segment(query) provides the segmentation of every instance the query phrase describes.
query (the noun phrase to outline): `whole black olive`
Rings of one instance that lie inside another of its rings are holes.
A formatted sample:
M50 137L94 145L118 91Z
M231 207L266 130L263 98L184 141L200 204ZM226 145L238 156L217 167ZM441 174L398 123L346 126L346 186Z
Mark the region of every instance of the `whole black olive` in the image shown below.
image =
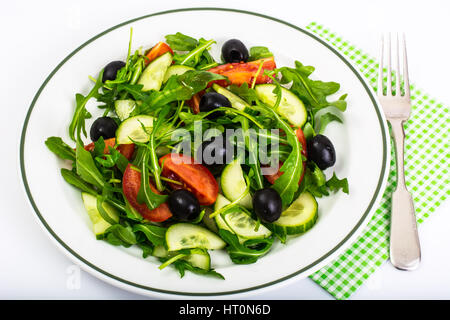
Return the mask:
M281 216L282 208L282 201L280 196L277 191L271 188L266 188L256 191L252 200L254 210L258 217L265 222L271 223L277 220Z
M225 42L222 47L222 56L225 62L231 63L240 62L245 62L249 59L249 54L248 50L244 44L239 40L235 39L232 39Z
M197 159L200 163L208 168L212 172L220 171L222 167L233 159L233 147L226 139L225 133L211 138L203 142L201 146L197 149Z
M229 100L223 95L216 92L209 92L205 94L204 94L201 99L199 103L199 106L200 112L209 112L217 108L222 107L231 107L231 104ZM220 116L220 112L214 112L207 116L208 119L212 119L216 118Z
M122 61L113 61L106 65L104 68L102 80L104 83L106 80L110 80L111 81L116 79L117 73L119 70L125 66L125 63Z
M117 131L118 126L114 119L109 117L100 117L95 120L92 125L90 131L90 136L92 141L96 141L101 137L103 137L103 139L107 139L115 137L116 129Z
M168 205L171 212L175 218L181 221L190 221L195 220L198 216L200 212L200 205L198 199L189 191L184 189L180 189L171 193L168 199Z
M308 159L312 160L322 170L330 167L334 165L336 160L336 155L334 147L330 140L324 135L318 134L312 138L307 141Z

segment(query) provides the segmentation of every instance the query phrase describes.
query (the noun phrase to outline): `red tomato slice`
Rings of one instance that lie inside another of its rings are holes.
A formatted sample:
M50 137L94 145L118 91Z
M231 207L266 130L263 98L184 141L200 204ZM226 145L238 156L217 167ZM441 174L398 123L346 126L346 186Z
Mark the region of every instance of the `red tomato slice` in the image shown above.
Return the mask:
M150 49L150 51L146 54L147 59L145 59L145 65L147 65L158 57L165 53L170 51L172 55L174 54L172 48L171 50L170 46L163 42L158 42L154 47Z
M268 76L264 75L264 70L272 70L276 68L276 64L273 57L271 57L244 63L230 63L218 66L208 70L210 72L222 75L228 77L228 81L226 80L219 80L214 82L222 86L227 86L231 84L239 86L246 82L250 87L252 84L255 76L257 75L255 84L268 83L270 84L271 80ZM262 67L259 73L258 72L261 63L262 63Z
M137 201L137 197L141 184L141 173L133 168L131 164L128 164L123 176L122 182L122 186L124 194L130 205L140 213L144 219L154 222L161 222L166 220L172 216L172 215L166 202L157 207L156 209L150 210L145 203L139 204ZM150 189L155 193L160 194L150 181L149 180Z
M201 98L205 92L203 91L201 91L193 95L191 99L187 101L187 103L191 108L194 114L198 114L200 111L199 106Z
M117 150L129 160L130 160L134 152L135 146L134 144L123 144L117 146ZM104 140L105 144L105 148L103 152L105 154L109 154L109 147L114 147L115 145L115 138L112 138ZM88 151L92 151L95 147L95 146L94 142L93 142L83 147Z
M174 154L170 153L159 159L159 162L162 167L162 175L167 178L181 182L182 186L175 184L170 184L172 188L177 189L183 188L192 192L196 197L201 205L210 205L214 203L218 195L219 186L214 177L208 169L202 165L194 163L194 159L192 157L181 154Z
M306 157L307 155L307 146L305 137L303 132L301 128L298 128L295 132L299 141L302 145L302 149L301 154ZM278 171L278 172L274 174L270 175L265 175L265 178L270 182L268 183L274 184L277 179L284 173L279 170ZM306 161L303 161L302 164L303 168L299 183L300 184L303 180L306 167ZM279 165L280 169L283 164L284 163L280 161Z

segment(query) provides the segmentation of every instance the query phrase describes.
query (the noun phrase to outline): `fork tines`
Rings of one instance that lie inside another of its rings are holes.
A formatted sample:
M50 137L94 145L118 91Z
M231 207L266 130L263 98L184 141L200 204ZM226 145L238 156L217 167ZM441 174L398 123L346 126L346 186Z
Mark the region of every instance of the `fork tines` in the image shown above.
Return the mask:
M399 36L397 32L395 43L396 45L394 55L396 56L395 81L395 95L392 91L392 79L391 56L391 35L389 32L386 38L383 34L381 37L381 47L379 67L378 78L378 96L404 96L409 98L410 94L407 58L405 34L402 35L402 45L403 67L403 73L401 77L400 72L400 53ZM384 74L384 62L385 48L386 46L387 65L386 69L387 75L386 90L386 94L384 94L383 80ZM404 94L402 95L402 77L403 81Z

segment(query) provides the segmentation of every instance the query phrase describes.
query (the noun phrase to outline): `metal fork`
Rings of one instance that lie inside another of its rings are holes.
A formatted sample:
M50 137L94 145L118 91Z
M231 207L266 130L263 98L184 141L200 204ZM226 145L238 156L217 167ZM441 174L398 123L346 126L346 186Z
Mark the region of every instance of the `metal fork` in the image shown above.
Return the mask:
M381 52L378 76L378 96L386 117L391 126L391 130L395 144L397 175L397 186L392 195L391 222L390 231L390 259L392 264L397 268L403 270L412 270L418 267L421 257L421 252L417 229L413 199L406 187L404 173L404 140L405 136L403 124L410 116L411 111L410 92L410 88L408 76L408 71L405 36L403 34L403 43L402 47L403 55L403 70L404 94L402 95L401 88L400 65L400 50L398 33L396 39L396 59L395 82L395 94L393 94L392 89L391 54L391 37L389 33L386 42L383 36L381 42ZM386 94L383 91L383 58L385 44L387 47L387 73Z

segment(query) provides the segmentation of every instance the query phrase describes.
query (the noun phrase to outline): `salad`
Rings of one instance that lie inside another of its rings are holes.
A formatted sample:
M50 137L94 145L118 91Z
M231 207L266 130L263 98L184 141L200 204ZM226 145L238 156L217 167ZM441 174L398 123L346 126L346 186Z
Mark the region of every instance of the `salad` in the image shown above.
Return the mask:
M136 246L142 249L143 259L152 256L161 261L160 270L171 265L183 276L186 271L223 278L212 266L210 250L225 250L234 264L250 264L269 253L275 240L286 244L291 237L303 234L314 226L318 218L318 204L316 199L341 190L348 194L348 179L339 179L334 172L328 180L323 172L336 163L336 152L330 139L324 135L326 126L333 121L342 122L341 114L346 108L346 94L331 102L326 98L339 90L340 84L310 79L315 68L296 61L294 67L277 66L275 57L268 48L261 46L247 47L241 40L231 39L222 44L220 60L215 59L210 52L215 40L198 39L179 33L169 35L148 50L131 51L132 29L126 60L109 62L95 77L88 77L95 83L87 95L77 93L75 99L76 107L67 131L74 146L58 137L49 137L45 142L48 148L60 158L66 161L61 173L64 180L81 191L81 197L92 224L95 237L116 246ZM93 117L87 107L89 100L95 100L102 115L94 120L88 129L86 120Z

